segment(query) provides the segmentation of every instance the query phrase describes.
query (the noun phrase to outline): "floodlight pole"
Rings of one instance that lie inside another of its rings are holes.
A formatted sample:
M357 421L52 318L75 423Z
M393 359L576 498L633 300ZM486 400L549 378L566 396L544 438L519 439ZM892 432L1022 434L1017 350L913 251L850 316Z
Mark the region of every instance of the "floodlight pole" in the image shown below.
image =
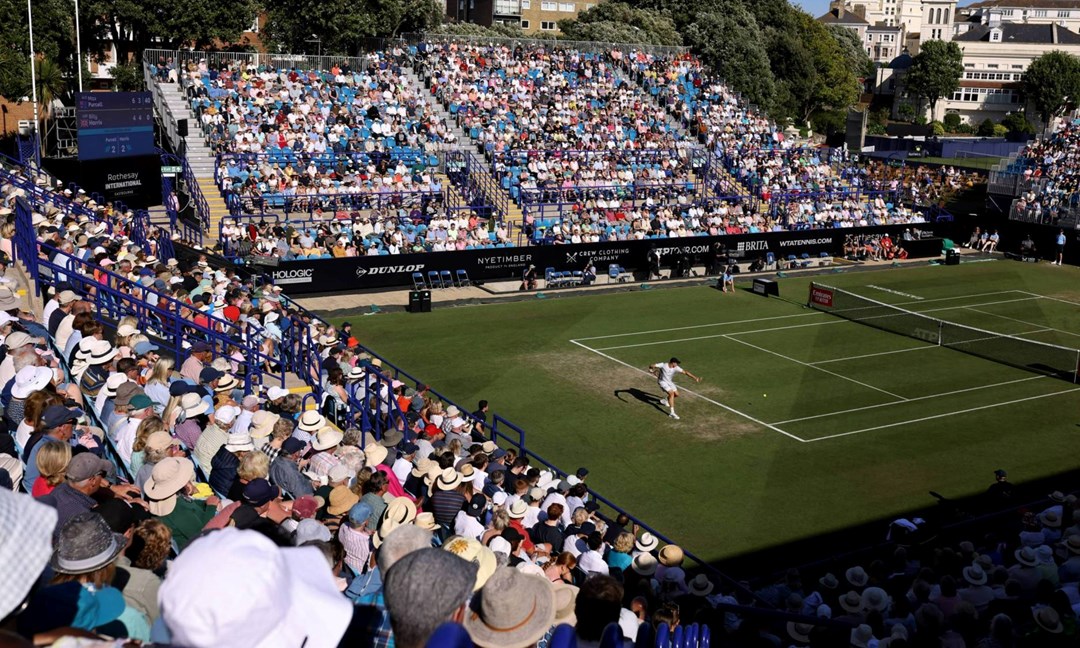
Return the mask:
M81 41L79 9L79 0L74 0L75 8L75 23L76 37L77 59L78 87L80 93L83 92L83 79L82 68Z
M33 113L34 120L33 129L35 144L35 157L36 165L40 168L40 150L39 121L39 112L37 96L35 60L36 58L34 47L32 21L32 7L31 0L27 0L28 18L28 26L30 50L30 66L32 91Z

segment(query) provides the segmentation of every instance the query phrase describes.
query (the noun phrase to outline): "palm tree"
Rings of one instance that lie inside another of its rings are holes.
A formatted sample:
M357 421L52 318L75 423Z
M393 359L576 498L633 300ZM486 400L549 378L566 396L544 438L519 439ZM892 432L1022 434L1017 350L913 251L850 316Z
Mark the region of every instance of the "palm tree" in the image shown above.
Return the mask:
M53 102L67 93L67 83L62 68L52 59L42 55L37 58L35 68L38 100L43 108L44 119L48 119Z

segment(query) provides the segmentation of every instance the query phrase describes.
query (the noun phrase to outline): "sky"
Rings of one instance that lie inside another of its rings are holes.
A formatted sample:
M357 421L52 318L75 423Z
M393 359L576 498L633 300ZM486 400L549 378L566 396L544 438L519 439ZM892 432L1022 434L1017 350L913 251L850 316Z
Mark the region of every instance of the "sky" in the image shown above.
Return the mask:
M792 4L799 6L815 17L821 16L828 10L829 0L792 0Z

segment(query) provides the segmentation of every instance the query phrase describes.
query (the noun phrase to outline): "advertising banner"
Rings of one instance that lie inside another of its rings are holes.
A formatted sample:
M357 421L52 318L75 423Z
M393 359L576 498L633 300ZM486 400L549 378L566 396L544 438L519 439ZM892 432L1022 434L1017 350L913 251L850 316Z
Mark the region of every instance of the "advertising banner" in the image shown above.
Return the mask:
M887 233L897 239L905 225L825 230L814 230L710 237L706 236L607 242L594 244L537 246L382 256L369 256L310 260L282 261L278 267L266 270L276 284L284 286L290 294L346 292L374 288L412 285L414 273L420 273L426 280L431 272L449 271L454 276L459 269L465 270L472 281L518 280L529 265L535 266L542 278L547 268L558 271L581 270L590 262L595 265L598 276L605 275L611 263L630 271L647 269L647 256L651 250L659 254L662 268L670 268L687 260L693 265L712 264L718 259L731 258L743 262L766 257L770 252L779 260L804 254L817 258L821 253L841 255L846 237Z

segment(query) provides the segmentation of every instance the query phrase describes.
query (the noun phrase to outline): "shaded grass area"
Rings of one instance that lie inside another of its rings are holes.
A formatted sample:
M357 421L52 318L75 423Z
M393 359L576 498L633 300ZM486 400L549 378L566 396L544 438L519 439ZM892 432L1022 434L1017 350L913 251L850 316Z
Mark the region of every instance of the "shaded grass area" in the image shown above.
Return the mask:
M929 504L928 489L960 497L985 489L995 468L1005 467L1018 483L1072 470L1080 443L1075 413L1080 399L1072 384L805 309L808 278L781 279L782 299L766 299L743 290L727 295L702 286L442 309L423 315L393 313L351 320L359 340L467 407L484 397L496 412L528 431L527 447L568 471L588 465L590 486L708 560L718 560L836 530ZM1080 301L1077 269L1004 262L828 274L820 281L943 319L1071 347L1080 346L1080 305L1054 299ZM661 391L643 368L674 355L704 380L699 386L683 379L679 410L682 420L673 422L656 403Z
M1005 158L997 157L925 157L921 158L913 158L912 161L919 161L934 164L940 164L953 166L961 168L984 170L989 170Z

